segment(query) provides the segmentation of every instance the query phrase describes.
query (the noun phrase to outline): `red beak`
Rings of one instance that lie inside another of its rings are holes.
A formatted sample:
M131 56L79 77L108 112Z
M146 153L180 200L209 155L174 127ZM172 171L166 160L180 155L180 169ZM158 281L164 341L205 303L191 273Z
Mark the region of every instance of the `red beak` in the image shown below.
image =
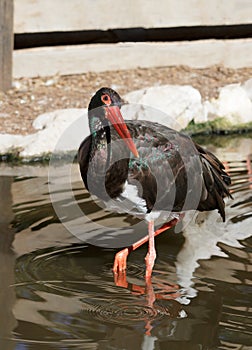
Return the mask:
M106 116L113 126L117 132L118 134L123 140L126 144L129 149L133 154L134 156L138 158L139 156L138 152L134 143L132 139L129 131L126 125L119 108L118 106L108 106L107 105L106 110L107 111Z

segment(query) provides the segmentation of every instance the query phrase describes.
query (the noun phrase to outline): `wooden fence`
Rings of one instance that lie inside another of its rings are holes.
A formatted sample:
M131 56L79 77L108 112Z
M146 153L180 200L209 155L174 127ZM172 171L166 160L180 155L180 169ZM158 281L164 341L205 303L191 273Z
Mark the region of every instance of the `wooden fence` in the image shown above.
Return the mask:
M76 74L89 71L98 71L183 64L195 67L204 67L216 64L221 64L231 67L239 67L252 66L252 34L244 38L235 37L229 40L209 38L200 40L190 40L170 41L169 37L161 41L131 42L85 44L30 48L13 51L13 35L19 35L33 33L61 33L78 32L93 31L105 31L116 29L144 28L148 30L162 28L182 28L190 33L194 27L207 28L231 26L237 26L238 32L242 25L246 25L247 31L252 23L252 0L164 0L160 1L144 0L94 0L0 0L0 25L1 29L0 46L0 89L7 90L11 85L12 77L16 78L24 76L43 76L57 74Z

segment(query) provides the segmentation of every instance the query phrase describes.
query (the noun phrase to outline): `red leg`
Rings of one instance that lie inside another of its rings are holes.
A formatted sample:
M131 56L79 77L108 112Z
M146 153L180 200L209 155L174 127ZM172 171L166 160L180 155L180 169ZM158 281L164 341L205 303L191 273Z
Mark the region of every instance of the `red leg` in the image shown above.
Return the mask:
M146 264L146 272L145 276L147 281L151 279L152 272L156 257L155 242L154 238L155 238L154 224L154 220L153 220L148 223L148 227L149 245L147 254L145 258Z
M121 272L126 270L127 264L127 260L128 254L132 251L136 250L139 247L145 243L149 241L149 234L144 237L129 247L122 250L118 252L115 256L113 268L113 272L116 273L121 273ZM179 219L175 218L161 226L161 227L154 232L153 238L158 235L164 231L165 231L176 225L179 220Z

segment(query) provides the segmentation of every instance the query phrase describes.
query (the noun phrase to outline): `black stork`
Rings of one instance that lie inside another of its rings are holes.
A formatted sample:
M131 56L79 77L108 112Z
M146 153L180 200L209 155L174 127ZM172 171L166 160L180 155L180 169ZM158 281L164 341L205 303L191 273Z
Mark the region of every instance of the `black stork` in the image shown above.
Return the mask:
M115 274L125 271L127 255L145 242L150 242L146 258L146 279L150 279L156 256L154 237L165 230L173 226L178 222L184 211L191 210L207 211L217 209L225 222L225 204L223 200L225 196L231 197L228 187L231 181L222 164L213 154L192 141L190 137L158 123L141 120L124 120L120 111L123 101L117 92L109 88L103 87L96 92L89 103L88 112L90 134L82 143L78 152L78 158L82 179L88 191L107 203L113 198L114 210L120 212L125 211L134 215L141 214L148 223L148 235L131 246L122 250L116 254L113 269ZM160 228L155 231L154 221L164 212L172 214L178 212ZM130 200L133 205L129 208L125 203L125 199Z

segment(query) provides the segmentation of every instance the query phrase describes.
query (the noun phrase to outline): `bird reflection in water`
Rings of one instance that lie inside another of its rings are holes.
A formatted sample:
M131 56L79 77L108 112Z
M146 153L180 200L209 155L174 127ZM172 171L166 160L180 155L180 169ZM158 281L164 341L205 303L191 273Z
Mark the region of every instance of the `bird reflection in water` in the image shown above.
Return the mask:
M157 312L155 302L158 300L170 300L169 306L166 310L168 317L173 318L178 318L185 317L186 314L181 305L176 299L181 296L180 289L179 285L175 284L174 285L165 283L158 281L154 285L151 278L145 280L145 286L139 285L141 284L129 283L127 280L127 276L126 269L119 274L114 274L114 282L117 287L125 288L130 291L132 295L141 296L145 296L145 306L150 309L152 314L154 314ZM152 324L153 320L149 319L148 315L146 315L145 324L145 334L151 337ZM157 291L154 290L154 286Z

